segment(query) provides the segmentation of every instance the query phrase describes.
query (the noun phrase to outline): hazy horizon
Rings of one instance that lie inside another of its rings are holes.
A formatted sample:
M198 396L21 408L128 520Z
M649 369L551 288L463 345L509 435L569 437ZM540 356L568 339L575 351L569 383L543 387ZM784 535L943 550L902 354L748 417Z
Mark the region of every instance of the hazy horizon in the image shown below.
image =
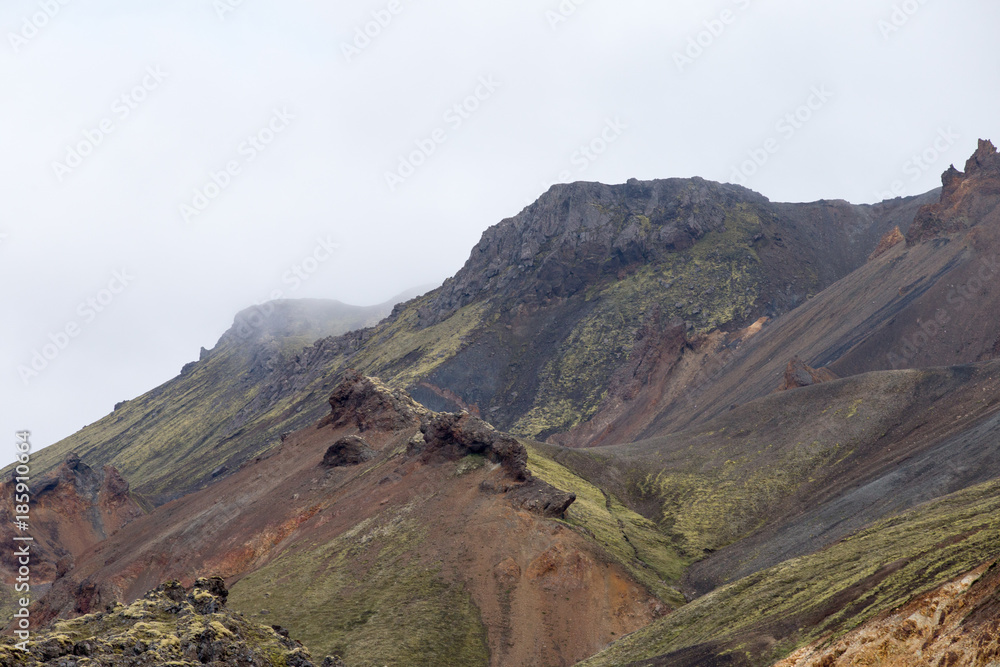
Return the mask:
M919 0L839 3L836 7L742 0L653 6L632 0L614 4L572 0L457 6L438 1L376 0L333 6L301 0L280 4L263 0L157 0L137 6L117 0L13 0L0 9L0 61L11 91L0 107L5 127L3 181L9 214L0 223L0 254L8 284L3 331L6 376L0 384L4 431L30 429L37 447L53 443L172 377L228 328L238 310L275 298L324 298L358 306L375 305L416 286L436 285L459 269L486 228L516 214L557 182L699 177L739 183L775 201L846 200L856 204L932 190L950 163L961 168L980 138L999 140L993 30L1000 6L965 0L947 6ZM47 344L59 348L43 369L26 379L22 371Z

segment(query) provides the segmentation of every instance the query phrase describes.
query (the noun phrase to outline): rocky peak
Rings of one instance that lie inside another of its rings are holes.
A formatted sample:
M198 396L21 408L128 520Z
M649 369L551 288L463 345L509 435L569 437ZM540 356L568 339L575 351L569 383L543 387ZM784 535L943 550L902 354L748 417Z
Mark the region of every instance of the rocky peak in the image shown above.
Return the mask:
M436 325L460 308L498 293L530 305L570 296L589 285L602 275L613 275L653 261L667 253L690 247L709 231L723 230L726 210L741 202L767 203L767 199L744 188L695 178L640 181L633 179L620 186L581 182L555 185L522 212L486 230L462 270L448 280L420 312L420 326Z
M952 165L942 175L943 187L939 202L922 207L918 212L907 236L907 241L909 245L940 236L965 230L1000 206L1000 154L991 141L981 139L976 150L966 163L964 172L960 172Z
M965 168L966 177L970 177L981 174L987 174L993 176L1000 176L1000 153L990 140L984 140L980 139L978 145L977 149L967 162Z

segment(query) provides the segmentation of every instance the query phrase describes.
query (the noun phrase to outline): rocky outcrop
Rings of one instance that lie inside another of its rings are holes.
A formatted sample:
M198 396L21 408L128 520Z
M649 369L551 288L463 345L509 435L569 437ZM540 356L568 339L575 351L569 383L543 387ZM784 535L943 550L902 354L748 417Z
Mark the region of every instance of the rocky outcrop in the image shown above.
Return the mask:
M527 467L527 451L515 438L497 431L488 423L467 413L454 414L448 413L440 413L428 417L421 425L421 431L424 436L424 444L411 450L417 450L426 459L442 456L451 459L458 459L471 454L482 455L489 460L502 466L505 472L515 481L526 481L531 477Z
M72 451L59 468L30 485L30 508L27 531L34 539L32 550L32 582L42 585L52 582L71 568L76 557L128 523L145 514L141 501L130 492L129 485L113 467L105 466L99 471L93 469ZM14 509L9 503L0 507L0 539L12 543L13 537L21 533L15 523ZM6 551L0 553L0 576L10 582L19 567L16 557ZM0 483L0 494L12 500L18 492L16 480Z
M420 456L423 460L448 459L455 460L471 455L479 455L500 466L504 479L486 479L480 487L484 490L506 494L507 499L514 505L545 517L561 517L576 498L575 494L560 490L532 476L527 464L527 452L523 445L511 436L497 431L486 422L467 413L454 414L442 413L430 415L422 424L423 442L410 442L409 455Z
M511 490L507 495L508 500L516 507L520 507L536 514L549 518L562 518L569 507L576 499L576 495L556 488L532 476L526 483Z
M372 459L376 456L376 452L371 448L365 440L357 436L348 436L340 439L328 448L321 463L321 467L328 468L346 467L359 465Z
M871 261L884 254L897 245L906 241L899 227L897 225L883 236L875 250L871 254L867 260Z
M308 651L282 629L257 625L226 609L227 591L222 578L199 578L191 589L185 589L176 580L160 586L126 607L118 605L106 611L56 623L51 629L34 633L22 650L16 646L17 638L6 637L0 640L0 665L12 667L99 665L106 667L129 667L145 665L194 665L258 667L285 665L292 667L317 667ZM343 664L339 658L330 656L323 662L324 666Z
M891 664L895 667L921 667L927 665L946 667L987 667L1000 663L1000 568L996 562L990 568L981 567L918 597L902 607L868 621L845 636L831 642L825 640L799 650L774 667L847 667L853 665Z
M390 388L377 379L364 376L352 370L347 372L345 377L332 393L329 400L332 410L331 414L319 423L319 429L328 426L339 428L349 424L355 426L362 432L369 430L396 431L419 425L421 419L428 411L402 391Z
M353 426L363 432L369 430L396 432L419 425L420 434L409 441L406 454L425 463L458 460L471 455L481 456L500 467L500 479L490 478L483 482L483 490L506 494L513 505L546 517L561 517L576 498L575 494L564 492L532 476L528 466L528 451L515 437L497 430L484 420L468 413L441 413L429 411L414 401L406 392L392 389L375 379L351 371L329 398L333 412L319 423L318 428ZM330 468L360 465L378 455L360 436L345 436L328 447L320 466Z
M1000 154L990 140L980 140L977 150L966 163L964 173L957 171L953 165L942 175L943 188L939 202L921 207L907 235L908 246L930 239L968 229L1000 206Z
M825 367L817 369L810 367L796 355L787 365L784 375L783 382L777 391L785 391L839 379L837 375Z

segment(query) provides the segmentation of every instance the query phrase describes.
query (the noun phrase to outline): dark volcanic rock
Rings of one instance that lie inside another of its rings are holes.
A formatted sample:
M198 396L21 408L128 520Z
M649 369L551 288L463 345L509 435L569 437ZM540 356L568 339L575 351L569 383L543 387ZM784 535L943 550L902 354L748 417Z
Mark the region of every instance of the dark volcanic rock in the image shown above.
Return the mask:
M527 465L527 450L515 438L497 431L490 425L482 420L467 413L455 414L442 413L431 416L421 425L425 443L423 447L411 449L411 454L419 454L427 461L439 456L449 459L458 459L471 454L484 456L489 460L500 465L507 481L486 480L481 486L483 490L504 493L513 505L546 517L561 517L576 498L575 494L562 491L532 476Z
M527 480L530 476L527 466L527 451L515 438L497 431L486 422L467 413L456 414L442 413L429 417L421 426L426 444L423 451L425 457L429 458L437 454L443 454L449 458L457 459L470 454L479 454L502 466L511 478L518 481Z
M525 484L516 488L509 492L507 497L513 504L545 517L556 518L561 518L569 507L576 499L575 494L560 490L536 478L532 478Z
M376 454L374 450L369 447L367 442L358 436L348 436L338 440L328 448L321 463L321 467L332 468L359 465L374 458Z
M352 370L347 372L345 379L336 387L329 400L332 410L331 414L319 424L320 428L330 426L337 428L347 425L353 425L363 432L371 429L387 431L394 431L419 425L421 417L428 411L403 392L388 387L377 379L364 376Z

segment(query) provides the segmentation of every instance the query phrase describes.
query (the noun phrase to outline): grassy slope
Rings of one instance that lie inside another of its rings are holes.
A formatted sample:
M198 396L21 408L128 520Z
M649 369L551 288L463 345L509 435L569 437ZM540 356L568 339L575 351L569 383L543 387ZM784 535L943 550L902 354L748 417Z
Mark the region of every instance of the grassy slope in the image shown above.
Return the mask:
M676 607L685 604L685 599L675 587L683 574L684 569L693 559L661 533L652 522L622 505L618 500L545 456L538 448L528 445L529 467L534 475L560 489L575 493L577 498L567 511L566 522L580 529L597 542L638 581L643 584L655 595L672 606Z
M968 489L879 523L816 554L792 560L719 589L617 643L581 665L593 667L644 660L708 642L722 642L738 655L751 655L751 664L766 665L787 655L800 646L829 635L839 636L870 618L971 569L995 556L1000 533L1000 482L993 482ZM752 637L773 632L779 642L759 654Z
M296 630L296 636L316 654L340 654L349 664L361 667L426 664L483 665L489 662L485 630L469 594L461 587L444 581L433 563L426 563L417 556L426 533L404 508L398 512L366 521L329 543L315 544L290 552L238 582L231 591L230 604L263 623L272 615Z
M673 537L678 547L695 559L722 547L759 528L764 521L779 511L787 498L823 479L864 445L876 442L911 404L923 376L913 371L854 379L797 392L774 395L742 407L707 423L703 428L628 445L576 451L542 444L544 452L651 518L662 532Z

